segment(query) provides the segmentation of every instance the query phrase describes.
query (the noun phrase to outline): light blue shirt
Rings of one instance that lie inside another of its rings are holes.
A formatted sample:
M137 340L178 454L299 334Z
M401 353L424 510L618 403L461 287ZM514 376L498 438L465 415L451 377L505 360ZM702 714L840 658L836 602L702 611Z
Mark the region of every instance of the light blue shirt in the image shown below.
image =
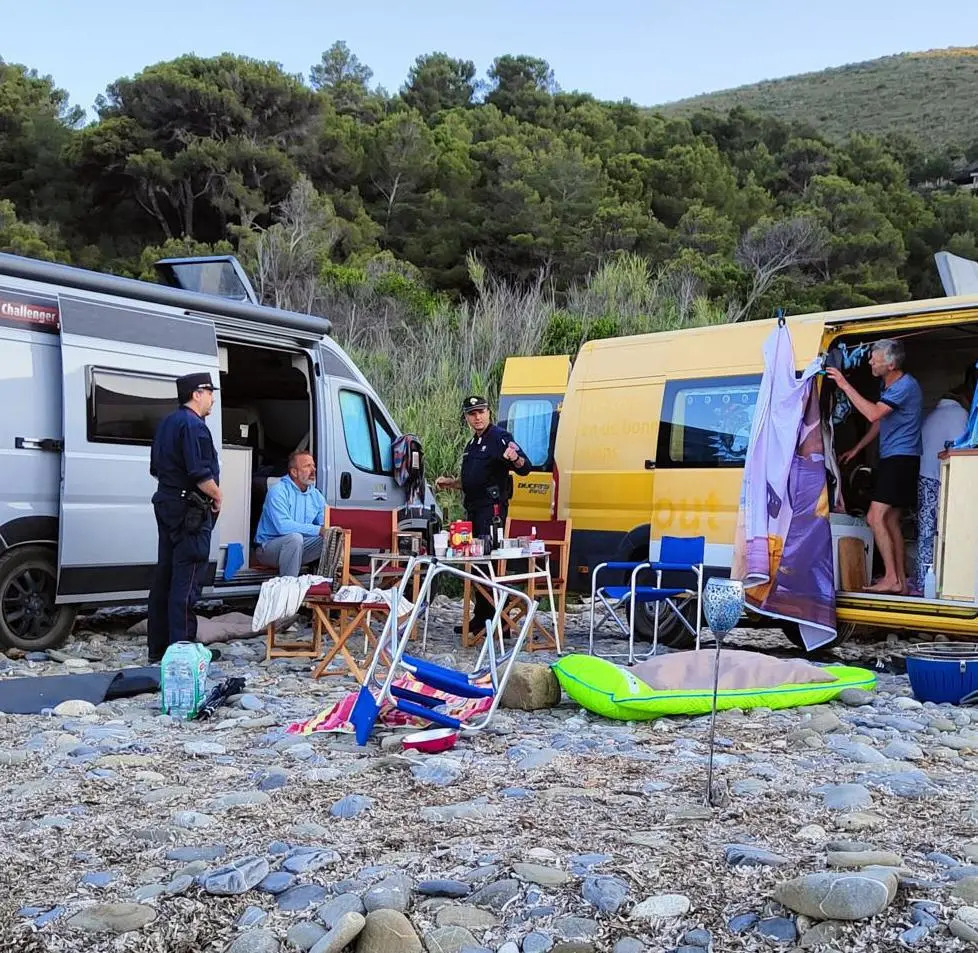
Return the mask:
M256 544L263 547L269 540L292 533L298 533L305 537L315 537L320 535L320 529L324 521L326 501L322 493L313 485L302 491L290 477L285 476L267 492L256 534Z

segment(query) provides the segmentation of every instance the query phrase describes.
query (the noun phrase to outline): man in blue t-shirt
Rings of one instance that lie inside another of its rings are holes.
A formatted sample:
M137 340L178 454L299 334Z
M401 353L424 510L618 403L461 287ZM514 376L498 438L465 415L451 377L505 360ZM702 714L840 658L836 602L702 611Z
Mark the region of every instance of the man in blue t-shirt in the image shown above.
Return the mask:
M907 588L904 541L901 526L902 513L917 505L917 485L922 449L922 424L923 394L916 379L903 371L905 355L902 343L897 340L882 340L874 343L869 363L873 374L883 382L880 397L875 402L862 397L837 368L828 368L826 373L848 397L852 404L870 423L870 428L857 445L839 458L841 464L847 464L879 435L880 458L872 500L867 516L884 564L884 576L866 591L891 594L906 594Z
M322 553L326 502L324 496L315 486L316 465L313 456L307 452L296 452L291 455L288 462L288 474L269 490L264 503L256 534L256 559L260 564L277 570L279 576L298 576L302 567L319 559Z

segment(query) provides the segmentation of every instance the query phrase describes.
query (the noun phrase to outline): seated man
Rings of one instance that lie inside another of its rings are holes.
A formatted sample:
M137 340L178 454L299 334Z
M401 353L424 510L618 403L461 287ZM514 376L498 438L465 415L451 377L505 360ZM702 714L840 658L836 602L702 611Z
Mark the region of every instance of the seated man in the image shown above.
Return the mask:
M319 559L323 546L325 506L325 498L315 485L316 463L309 452L296 452L291 455L288 462L288 474L269 490L264 503L256 534L256 559L262 565L277 570L279 576L298 576L302 567Z

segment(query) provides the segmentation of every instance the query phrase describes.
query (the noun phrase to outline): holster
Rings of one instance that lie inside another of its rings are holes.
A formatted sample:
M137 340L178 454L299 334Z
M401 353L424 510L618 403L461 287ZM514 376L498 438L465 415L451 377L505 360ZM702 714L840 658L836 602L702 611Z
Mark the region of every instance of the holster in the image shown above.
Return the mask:
M184 531L189 535L195 535L201 531L205 524L211 511L212 505L210 497L195 488L184 492L183 497L186 506L183 523Z

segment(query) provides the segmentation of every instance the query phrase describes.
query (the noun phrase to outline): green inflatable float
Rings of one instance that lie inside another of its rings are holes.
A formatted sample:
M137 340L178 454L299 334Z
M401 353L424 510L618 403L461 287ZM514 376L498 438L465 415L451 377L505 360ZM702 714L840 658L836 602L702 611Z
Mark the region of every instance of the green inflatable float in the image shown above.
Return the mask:
M664 716L709 714L712 709L712 692L699 689L661 691L652 689L629 671L599 657L576 654L563 657L552 666L560 685L568 696L590 711L608 718L628 721L649 720ZM730 690L720 689L717 698L717 710L764 708L778 709L825 703L849 687L872 691L876 685L876 674L866 669L842 665L826 666L824 672L835 677L832 681Z

